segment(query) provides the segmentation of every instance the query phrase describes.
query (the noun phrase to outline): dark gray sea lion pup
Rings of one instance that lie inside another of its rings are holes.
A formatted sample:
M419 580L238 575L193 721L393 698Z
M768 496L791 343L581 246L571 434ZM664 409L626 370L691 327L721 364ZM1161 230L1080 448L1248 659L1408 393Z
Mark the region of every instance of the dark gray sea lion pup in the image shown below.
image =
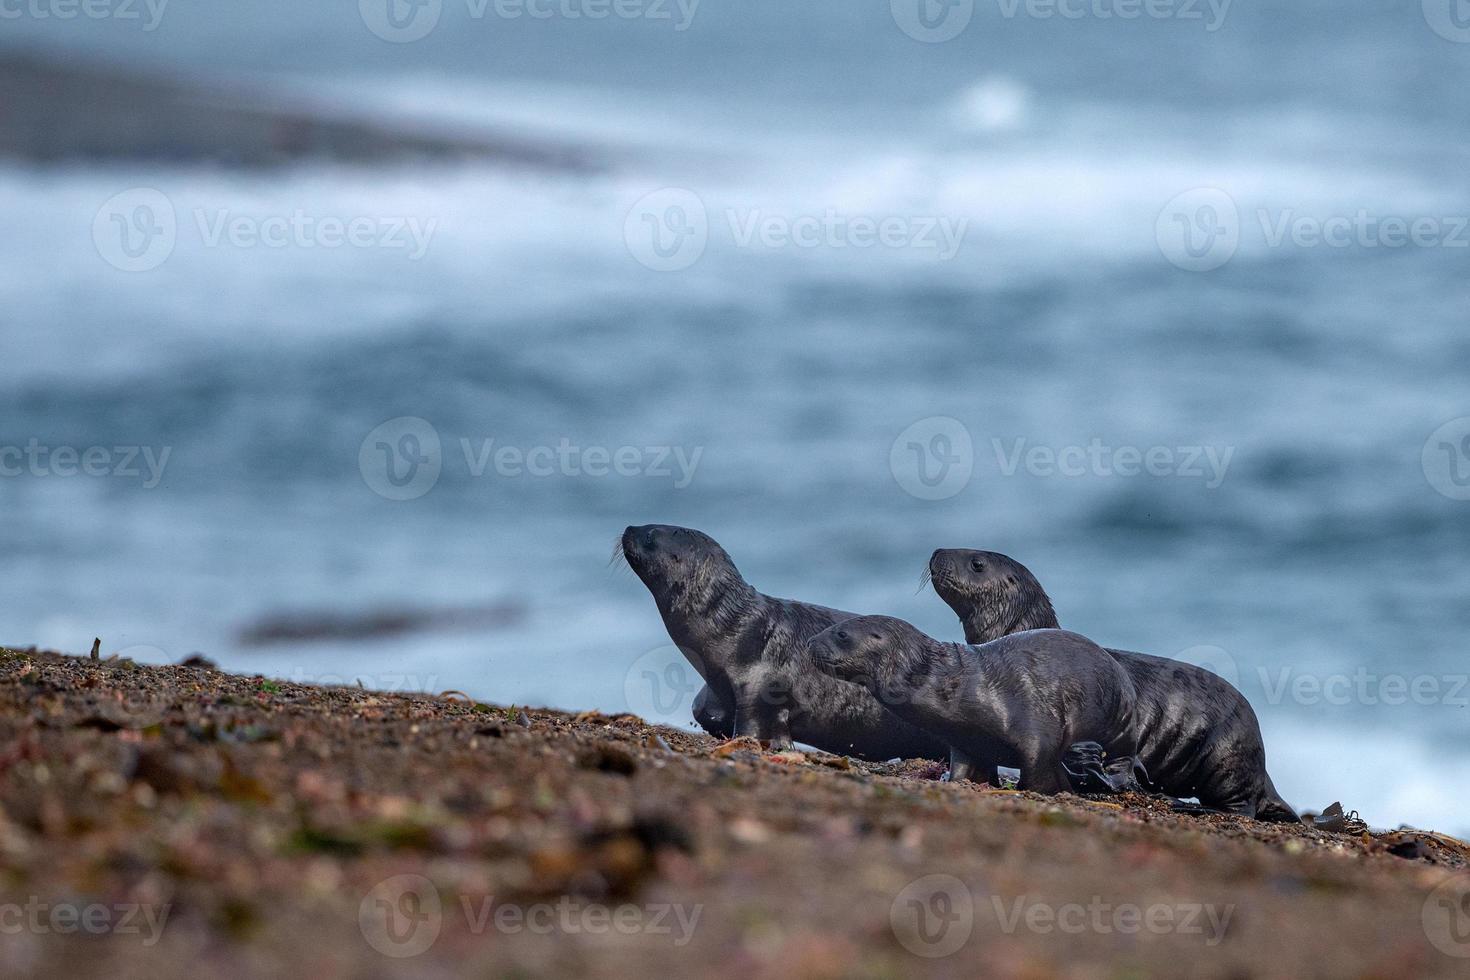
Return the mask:
M986 770L1002 764L1020 769L1019 789L1055 794L1071 788L1072 777L1062 762L1070 746L1077 742L1096 741L1108 756L1131 759L1135 751L1134 692L1131 681L1109 653L1080 635L1057 629L1025 631L976 646L937 641L902 620L880 616L864 616L833 625L809 641L808 650L817 666L834 676L862 684L904 720L944 738L958 753Z
M1196 797L1206 806L1270 821L1297 822L1299 817L1279 795L1266 771L1264 746L1256 715L1245 697L1228 682L1208 670L1180 661L1123 650L1108 650L1132 680L1137 693L1139 760L1154 787L1174 797ZM927 570L936 591L961 619L967 642L982 644L1019 631L1058 628L1058 621L1046 591L1024 565L1000 553L944 548L933 553Z
M621 537L621 550L629 565L652 593L670 636L708 684L696 699L696 716L706 728L727 726L736 734L751 735L781 750L799 741L827 751L880 761L897 757L940 759L948 757L945 742L908 724L882 706L862 687L815 671L805 655L805 643L813 634L857 614L763 595L746 582L722 547L707 535L689 528L652 525L627 528Z

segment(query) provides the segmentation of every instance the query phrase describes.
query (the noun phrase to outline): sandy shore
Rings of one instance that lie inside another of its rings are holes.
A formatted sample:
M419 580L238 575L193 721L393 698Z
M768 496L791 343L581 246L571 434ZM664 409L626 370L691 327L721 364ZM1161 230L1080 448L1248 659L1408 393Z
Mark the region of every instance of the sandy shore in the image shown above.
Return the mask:
M867 765L825 755L765 755L758 746L646 725L639 719L482 705L460 697L403 696L295 685L197 667L161 667L6 649L0 656L0 974L8 977L393 976L706 976L1343 977L1465 976L1470 949L1470 872L1460 843L1420 832L1344 833L1172 813L1160 801L1053 798L940 783L937 764Z

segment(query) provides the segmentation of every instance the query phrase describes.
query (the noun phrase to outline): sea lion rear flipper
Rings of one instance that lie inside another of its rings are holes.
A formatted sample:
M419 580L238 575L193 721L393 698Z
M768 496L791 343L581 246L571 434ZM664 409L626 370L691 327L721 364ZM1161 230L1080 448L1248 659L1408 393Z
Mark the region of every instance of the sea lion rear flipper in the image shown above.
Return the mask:
M1264 790L1257 804L1256 819L1268 822L1299 823L1301 819L1294 809L1281 798L1268 774L1263 773L1264 779Z

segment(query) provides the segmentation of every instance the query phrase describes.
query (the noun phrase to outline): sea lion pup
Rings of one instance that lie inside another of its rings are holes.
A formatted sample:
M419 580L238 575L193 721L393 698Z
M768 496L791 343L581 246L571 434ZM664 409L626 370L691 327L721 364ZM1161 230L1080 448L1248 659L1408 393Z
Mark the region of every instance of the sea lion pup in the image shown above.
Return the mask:
M707 728L727 722L734 733L753 736L779 750L799 741L830 752L876 761L896 758L947 759L945 742L910 725L886 709L861 686L841 681L813 669L804 652L805 641L825 628L857 614L763 595L746 582L720 544L695 529L658 525L626 528L620 541L625 558L654 597L670 637L708 684L696 700L696 715Z
M1197 797L1205 806L1269 821L1298 823L1298 815L1278 794L1266 770L1264 745L1256 715L1245 697L1228 682L1206 669L1177 660L1129 651L1108 650L1131 679L1136 691L1140 762L1154 787L1174 797ZM933 553L927 571L936 591L961 619L967 643L984 643L1018 631L1057 628L1059 623L1046 592L1025 565L999 553L960 549L940 549Z
M1083 636L1058 629L1026 631L974 646L937 641L900 619L866 615L831 626L809 641L807 648L818 668L842 679L862 683L884 704L909 722L944 738L960 754L982 767L1014 766L1020 770L1019 789L1053 794L1071 789L1072 776L1062 762L1073 743L1095 740L1108 755L1131 759L1135 748L1133 684L1112 656Z

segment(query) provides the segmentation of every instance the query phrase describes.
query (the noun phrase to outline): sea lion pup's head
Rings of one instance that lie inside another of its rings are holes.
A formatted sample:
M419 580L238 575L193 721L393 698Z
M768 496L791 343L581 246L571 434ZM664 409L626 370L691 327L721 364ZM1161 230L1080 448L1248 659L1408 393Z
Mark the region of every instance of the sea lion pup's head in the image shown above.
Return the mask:
M1031 629L1058 628L1058 622L1049 598L1040 583L1024 565L1001 553L964 549L938 549L931 557L926 573L935 590L965 624L967 638L971 643L987 642L1012 633Z
M814 665L823 672L865 687L883 703L891 705L906 700L905 693L921 685L938 664L937 659L927 648L936 643L908 622L888 616L860 616L835 624L808 640L807 651Z
M714 539L696 529L665 525L627 526L621 537L621 550L630 567L660 603L668 603L670 607L705 602L731 591L745 592L749 589L727 553Z

